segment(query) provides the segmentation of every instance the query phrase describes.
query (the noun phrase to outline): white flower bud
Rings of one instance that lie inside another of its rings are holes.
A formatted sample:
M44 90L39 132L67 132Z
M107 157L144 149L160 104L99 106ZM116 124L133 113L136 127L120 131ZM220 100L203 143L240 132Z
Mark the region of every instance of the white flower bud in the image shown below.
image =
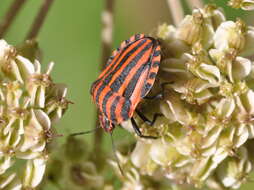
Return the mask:
M184 41L189 45L192 45L196 43L196 42L200 42L204 47L208 47L210 46L212 42L212 38L214 31L212 26L210 22L207 21L201 11L195 9L192 14L193 15L187 15L181 22L176 32L176 37Z
M1 175L0 184L0 189L3 189L4 188L11 183L16 176L16 175L17 174L13 173L7 176L5 176Z
M0 167L0 174L4 174L6 171L8 169L13 165L14 161L11 157L12 156L1 156L0 158L1 162Z
M3 66L11 57L15 55L15 49L4 40L0 40L0 65Z
M173 39L174 41L175 35L174 37L176 29L175 27L171 25L168 25L165 23L163 24L158 27L157 34L158 37L168 42L172 41Z
M36 159L27 161L27 163L22 183L24 187L28 187L33 188L37 186L41 181L45 171L46 164L46 160L43 158L38 158Z
M250 172L251 168L251 164L249 160L248 159L248 153L245 147L241 147L239 150L239 159L235 158L229 158L226 160L219 166L217 174L218 174L219 180L220 178L222 182L225 187L230 187L235 189L239 187L242 183L246 181L246 175Z
M235 22L231 21L227 21L222 23L221 24L217 29L214 35L214 42L215 48L221 51L228 51L230 48L235 49L239 51L242 51L245 45L246 39L245 40L245 36L247 29L245 23L241 20L240 19Z
M209 4L204 7L204 11L203 15L204 14L206 18L212 20L210 21L212 24L215 31L219 25L223 22L227 20L226 19L225 17L222 9L210 4Z
M131 160L134 165L139 168L143 168L143 166L145 166L147 164L149 157L144 157L144 155L148 155L150 151L151 145L152 144L141 141L138 141L136 145L134 150L131 155Z

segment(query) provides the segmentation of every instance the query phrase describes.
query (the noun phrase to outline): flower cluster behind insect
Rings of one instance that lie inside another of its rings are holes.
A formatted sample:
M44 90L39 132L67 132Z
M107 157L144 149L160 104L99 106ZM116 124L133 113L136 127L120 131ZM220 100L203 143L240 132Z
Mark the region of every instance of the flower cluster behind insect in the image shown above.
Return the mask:
M194 9L191 15L187 15L177 27L165 24L160 25L153 37L159 38L162 49L162 60L156 81L149 95L153 96L161 92L161 84L167 82L163 91L163 100L144 100L140 108L144 115L151 117L156 113L163 114L152 127L143 122L139 117L134 115L144 135L160 137L156 140L137 138L136 148L128 155L119 155L121 164L126 174L125 177L121 177L123 184L123 189L153 189L152 184L146 181L147 175L161 183L169 183L180 185L188 184L197 187L207 186L213 189L238 188L248 180L250 173L253 169L253 156L250 148L253 144L254 130L254 119L253 62L251 58L254 52L254 28L245 24L244 20L227 21L221 9L210 4L202 9ZM125 122L124 127L132 132L131 122ZM116 163L112 162L113 167L118 170Z

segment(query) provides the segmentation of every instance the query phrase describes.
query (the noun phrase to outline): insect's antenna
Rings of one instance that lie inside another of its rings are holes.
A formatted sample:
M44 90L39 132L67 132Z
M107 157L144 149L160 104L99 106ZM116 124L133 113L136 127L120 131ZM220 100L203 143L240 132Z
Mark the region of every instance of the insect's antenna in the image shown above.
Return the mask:
M97 127L91 130L86 131L82 132L74 133L70 134L70 136L75 136L79 135L88 134L92 133L101 128L99 127L101 126L97 126Z
M124 174L122 168L121 169L119 158L117 157L115 145L113 139L113 133L111 132L110 134L112 146L113 151L114 155L115 158L119 169L122 176L124 176Z

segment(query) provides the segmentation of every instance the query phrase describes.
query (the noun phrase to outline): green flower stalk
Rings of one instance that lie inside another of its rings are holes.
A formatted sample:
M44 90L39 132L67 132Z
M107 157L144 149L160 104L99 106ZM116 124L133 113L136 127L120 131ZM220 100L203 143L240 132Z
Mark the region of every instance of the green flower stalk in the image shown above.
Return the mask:
M8 190L29 189L33 189L38 186L42 179L45 171L48 155L47 144L53 137L52 124L60 119L68 106L68 102L66 99L67 88L62 84L54 84L50 76L54 63L50 63L45 72L41 72L41 65L39 61L35 59L34 63L19 54L17 50L12 46L8 44L3 40L0 40L0 129L0 188Z
M254 136L254 105L253 76L253 61L248 57L254 53L254 30L238 18L235 22L227 21L222 11L214 6L209 5L202 9L195 9L191 15L187 15L177 27L165 24L159 26L157 32L154 36L160 39L163 57L157 79L151 92L151 96L163 91L163 98L159 100L144 100L140 108L145 115L149 117L156 113L162 113L164 117L160 117L152 127L143 122L138 116L133 116L138 120L143 134L150 136L159 136L156 140L140 138L136 136L137 140L136 146L130 155L121 155L126 159L120 159L120 164L127 173L122 180L124 189L148 189L144 175L163 183L167 180L173 185L189 185L197 187L201 187L205 185L214 189L238 188L247 180L250 173L253 169L250 146L246 146ZM125 122L123 127L133 132L130 122ZM163 89L160 85L167 82ZM116 162L113 167L118 170Z

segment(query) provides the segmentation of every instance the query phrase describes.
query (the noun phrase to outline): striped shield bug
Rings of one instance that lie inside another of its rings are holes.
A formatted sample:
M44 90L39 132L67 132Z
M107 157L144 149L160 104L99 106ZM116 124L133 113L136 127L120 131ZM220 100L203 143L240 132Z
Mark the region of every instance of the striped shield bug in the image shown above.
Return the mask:
M159 114L154 115L153 121L149 121L140 111L136 110L137 106L142 99L146 97L153 85L158 71L161 59L161 48L158 40L143 34L137 34L122 42L119 48L114 51L108 61L104 69L101 73L96 81L91 86L90 92L95 103L100 112L99 119L101 127L107 132L112 132L115 126L120 124L124 121L130 119L134 130L140 137L149 138L154 138L149 136L144 136L139 129L133 117L135 111L143 120L152 125Z

